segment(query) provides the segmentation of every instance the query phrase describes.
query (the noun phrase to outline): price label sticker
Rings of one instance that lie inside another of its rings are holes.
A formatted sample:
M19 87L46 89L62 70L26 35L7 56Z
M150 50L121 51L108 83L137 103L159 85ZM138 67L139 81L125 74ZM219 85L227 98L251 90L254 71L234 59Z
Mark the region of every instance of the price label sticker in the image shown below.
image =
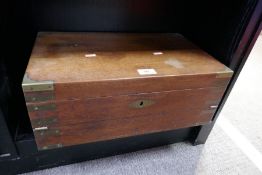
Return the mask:
M153 75L157 74L156 70L154 69L137 69L137 71L139 74L140 75Z

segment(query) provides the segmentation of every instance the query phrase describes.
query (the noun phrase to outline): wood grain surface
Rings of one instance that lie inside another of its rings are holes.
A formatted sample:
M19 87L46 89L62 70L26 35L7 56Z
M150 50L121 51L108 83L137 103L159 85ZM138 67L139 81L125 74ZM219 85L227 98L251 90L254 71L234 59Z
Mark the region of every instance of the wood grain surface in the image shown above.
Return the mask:
M39 137L37 139L38 146L43 147L46 143L51 144L60 143L65 146L119 138L125 136L131 136L174 129L179 128L183 128L189 126L196 126L207 123L211 120L216 109L210 106L217 106L224 92L225 88L207 88L205 89L201 89L174 91L155 93L131 95L126 95L111 97L97 98L93 98L85 100L75 100L58 102L54 101L52 103L56 105L56 110L30 112L30 116L32 121L56 116L56 121L48 126L49 130L59 129L60 133L59 136ZM131 104L150 100L154 104L140 108L134 108ZM49 101L42 103L35 103L27 104L34 106L49 105Z
M125 34L103 33L39 33L26 71L30 79L37 81L50 80L57 83L80 82L101 81L106 80L131 79L144 77L138 74L137 69L152 68L158 72L153 77L193 75L198 74L207 74L225 72L226 67L206 53L195 46L180 35L174 34ZM96 57L85 57L89 54L96 54ZM155 51L164 53L160 55L154 55Z

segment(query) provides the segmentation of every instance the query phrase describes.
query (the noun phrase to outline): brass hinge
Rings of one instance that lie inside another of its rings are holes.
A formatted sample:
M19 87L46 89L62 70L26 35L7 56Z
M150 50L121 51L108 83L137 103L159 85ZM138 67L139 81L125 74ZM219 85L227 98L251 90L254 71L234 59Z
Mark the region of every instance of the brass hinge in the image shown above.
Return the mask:
M43 94L34 93L33 95L31 94L24 93L26 94L24 94L25 98L25 101L28 102L40 102L53 100L55 99L54 94L55 93L52 92Z
M44 146L38 149L41 150L46 150L51 149L60 148L64 146L60 143L58 144L50 145Z
M22 84L23 92L27 92L44 91L53 91L54 89L53 81L36 81L29 78L27 72L24 76Z
M56 136L60 136L61 134L59 129L47 129L49 128L45 126L45 127L34 128L34 133L35 137L43 137Z
M27 108L29 112L40 111L44 111L55 110L56 108L56 104L50 103L51 104L39 105L27 105Z
M37 127L48 126L52 125L52 124L57 122L57 118L55 117L47 117L49 118L44 118L31 120L32 127L37 128Z

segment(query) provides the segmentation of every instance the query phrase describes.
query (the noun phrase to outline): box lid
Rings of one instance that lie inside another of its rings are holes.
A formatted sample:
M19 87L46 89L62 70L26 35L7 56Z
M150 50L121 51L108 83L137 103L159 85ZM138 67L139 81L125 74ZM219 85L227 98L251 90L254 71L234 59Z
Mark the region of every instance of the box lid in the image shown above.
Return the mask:
M57 91L55 99L91 97L117 95L135 93L175 90L193 88L200 88L216 86L225 86L226 83L223 78L229 79L232 75L232 71L211 56L188 41L182 36L178 34L166 34L152 33L148 34L120 33L56 33L42 32L38 34L26 71L22 85L25 93L30 92Z

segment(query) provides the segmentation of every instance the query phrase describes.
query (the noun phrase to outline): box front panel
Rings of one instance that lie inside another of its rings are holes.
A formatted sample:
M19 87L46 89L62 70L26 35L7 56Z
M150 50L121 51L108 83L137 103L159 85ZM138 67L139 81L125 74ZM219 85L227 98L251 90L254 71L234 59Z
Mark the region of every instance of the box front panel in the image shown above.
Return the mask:
M63 101L55 101L27 103L27 105L37 144L39 149L47 149L55 147L66 146L86 143L144 134L201 125L210 122L218 104L225 90L223 87L217 88L203 88L192 90L181 90L161 92L127 95L123 95L112 97L90 98L84 100L75 99Z

